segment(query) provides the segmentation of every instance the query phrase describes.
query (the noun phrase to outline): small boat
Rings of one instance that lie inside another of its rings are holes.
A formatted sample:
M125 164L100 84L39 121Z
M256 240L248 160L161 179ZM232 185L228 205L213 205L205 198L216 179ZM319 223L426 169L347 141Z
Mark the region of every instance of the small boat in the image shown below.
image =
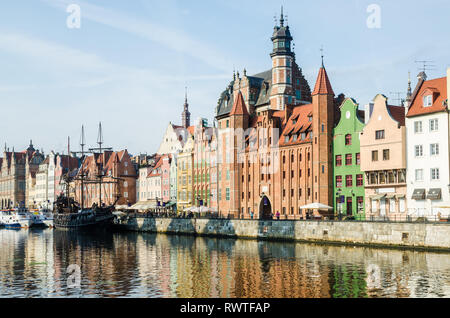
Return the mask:
M49 208L42 208L32 213L32 218L33 222L32 226L35 227L46 227L53 228L54 224L53 223L53 215Z
M14 228L18 229L23 228L30 228L33 223L32 217L29 211L25 208L16 208L14 209L1 211L0 216L0 223L4 225L7 228Z

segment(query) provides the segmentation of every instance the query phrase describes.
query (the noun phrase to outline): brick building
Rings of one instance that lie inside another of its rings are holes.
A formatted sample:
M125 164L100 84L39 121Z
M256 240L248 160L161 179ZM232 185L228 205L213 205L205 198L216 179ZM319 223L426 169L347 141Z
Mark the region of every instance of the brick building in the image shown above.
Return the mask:
M331 211L302 211L301 206L315 202L333 206L333 183L332 132L335 122L336 104L333 91L324 66L320 68L314 90L311 94L310 88L295 60L295 55L291 49L292 37L288 26L284 26L283 14L281 15L280 26L276 26L272 38L273 45L271 70L249 77L244 69L244 75L241 79L238 72L220 98L215 112L219 127L218 138L218 160L219 164L218 179L218 202L220 214L225 215L248 217L251 211L258 218L269 218L279 212L282 218L291 218L306 217L306 214L331 214Z
M136 201L136 180L137 176L136 171L130 156L127 150L123 150L118 152L110 151L106 151L101 154L94 154L85 158L77 174L77 178L74 182L75 191L76 195L75 200L81 204L81 173L85 174L84 195L84 207L91 207L94 203L99 204L101 195L101 202L107 205L113 204L118 196L117 205L123 205L134 204ZM100 173L103 175L102 187L100 190L99 177Z

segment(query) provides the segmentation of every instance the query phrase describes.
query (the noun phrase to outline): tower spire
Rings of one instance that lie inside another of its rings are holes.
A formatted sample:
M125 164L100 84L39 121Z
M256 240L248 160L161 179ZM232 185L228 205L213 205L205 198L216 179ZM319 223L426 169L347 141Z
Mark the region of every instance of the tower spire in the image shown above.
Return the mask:
M411 83L411 79L410 72L408 72L408 87L406 97L406 101L409 103L411 100L412 94Z
M188 108L189 106L187 98L187 85L185 88L185 102L183 106L184 106L182 114L182 125L185 129L186 128L190 126L190 113Z
M283 10L283 6L281 6L281 12L280 23L280 27L283 27L284 25L284 19Z
M324 68L324 57L323 50L324 52L323 47L323 45L322 45L320 50L321 52L321 56L322 68Z

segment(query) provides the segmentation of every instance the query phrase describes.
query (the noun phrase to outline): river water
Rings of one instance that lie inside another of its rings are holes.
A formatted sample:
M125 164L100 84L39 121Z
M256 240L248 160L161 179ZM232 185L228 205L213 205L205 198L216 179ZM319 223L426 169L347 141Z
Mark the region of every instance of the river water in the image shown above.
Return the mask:
M402 250L320 245L297 243L284 243L249 240L222 239L142 233L79 232L59 230L12 230L0 229L0 297L179 297L196 298L273 297L277 298L342 297L450 297L450 254Z

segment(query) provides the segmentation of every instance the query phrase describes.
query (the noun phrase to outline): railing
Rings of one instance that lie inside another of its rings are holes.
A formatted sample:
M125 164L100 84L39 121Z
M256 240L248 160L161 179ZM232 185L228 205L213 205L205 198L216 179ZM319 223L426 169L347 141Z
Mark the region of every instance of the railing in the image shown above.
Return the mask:
M198 219L221 219L250 220L281 221L308 221L331 222L329 221L338 222L373 222L396 223L443 223L450 224L450 218L444 218L436 216L419 217L413 216L400 216L396 215L392 216L364 216L358 215L354 216L340 215L326 217L316 216L305 217L301 216L281 215L277 217L263 219L253 218L246 216L237 217L220 215L217 213L206 213L201 215L192 213L159 212L136 213L126 213L126 216L137 218L168 218L191 219L193 218Z

